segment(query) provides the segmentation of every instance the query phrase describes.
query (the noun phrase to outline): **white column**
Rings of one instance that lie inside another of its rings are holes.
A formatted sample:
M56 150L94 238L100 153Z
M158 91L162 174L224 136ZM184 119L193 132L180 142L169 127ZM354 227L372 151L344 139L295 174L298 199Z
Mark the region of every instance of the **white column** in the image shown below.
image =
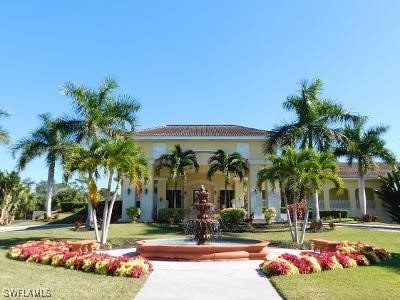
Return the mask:
M135 207L135 193L136 193L135 189L130 183L128 179L124 178L123 178L121 190L122 206L122 211L121 218L118 220L121 222L127 222L131 221L129 217L126 212L126 209L130 207Z
M153 164L150 164L149 169L150 167L150 179L151 177L149 184L145 187L143 192L141 196L140 195L140 200L141 214L140 221L145 222L152 222L153 207L154 195L154 191L153 170Z
M158 200L158 204L157 208L158 210L162 208L167 208L166 201L166 186L167 178L157 178L158 182L158 189L157 187L158 192L157 197L158 197L157 202Z
M254 222L257 223L265 223L265 221L262 213L261 200L261 191L258 189L257 184L257 180L258 164L250 164L249 167L249 194L250 198L249 205L250 203L249 211L250 213L254 213Z

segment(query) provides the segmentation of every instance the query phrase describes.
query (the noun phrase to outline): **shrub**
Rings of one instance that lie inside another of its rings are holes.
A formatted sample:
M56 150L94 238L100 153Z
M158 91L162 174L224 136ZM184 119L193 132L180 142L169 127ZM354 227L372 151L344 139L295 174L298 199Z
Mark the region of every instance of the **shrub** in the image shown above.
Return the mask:
M312 230L314 232L318 232L322 230L323 226L323 224L321 220L317 221L312 221L310 225L310 230Z
M264 218L267 224L271 224L273 219L275 219L276 215L276 211L275 208L269 208L265 209L263 214L264 216Z
M378 217L375 215L373 215L368 213L364 215L362 219L363 221L364 222L374 222L378 221Z
M242 222L244 222L246 214L247 213L245 209L241 208L225 208L227 209L222 209L220 214L221 220L220 220L223 225L226 226L230 224L233 225L237 225L241 223Z
M138 207L130 207L126 209L126 212L127 214L132 220L134 222L139 218L141 213L141 209Z
M294 275L299 274L299 271L296 266L286 260L282 258L275 258L277 259L270 260L261 265L261 268L264 273L268 276L290 275Z
M167 223L169 222L169 218L172 217L174 219L174 223L180 223L183 221L185 214L185 209L181 208L163 208L158 211L158 216L157 218L158 222L163 223Z
M394 222L400 223L400 170L398 168L387 174L387 177L380 177L379 179L381 183L379 190L375 191L379 196L382 200L382 205L386 210L391 217Z

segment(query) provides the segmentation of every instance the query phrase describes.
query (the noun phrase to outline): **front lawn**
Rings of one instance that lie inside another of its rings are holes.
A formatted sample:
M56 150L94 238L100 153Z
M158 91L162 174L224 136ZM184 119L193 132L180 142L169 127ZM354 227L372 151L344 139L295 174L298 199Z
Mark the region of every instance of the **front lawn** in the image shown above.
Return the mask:
M54 240L61 239L93 239L94 235L94 231L88 231L76 232L68 228L60 228L58 229L35 229L23 231L9 232L0 233L0 269L1 297L5 297L7 292L6 289L36 289L49 290L53 299L133 299L144 283L146 278L136 279L120 277L105 276L53 267L46 265L12 260L5 257L8 246L34 239L40 239L45 238ZM113 224L110 233L110 238L119 241L126 239L132 239L159 238L167 236L176 236L176 230L168 228L161 228L149 226L141 224Z
M271 280L283 297L289 299L397 299L400 294L399 276L400 272L400 233L348 228L337 228L334 230L321 233L307 233L306 239L318 238L324 239L358 241L385 248L395 254L393 259L376 266L339 270L307 275L273 277ZM71 228L42 229L0 233L0 268L2 272L0 276L2 289L19 288L25 289L32 288L50 289L53 299L88 299L101 298L106 294L107 298L124 299L132 299L141 288L145 280L97 275L32 263L10 260L4 256L9 246L32 239L46 238L55 240L60 239L92 239L94 235L93 231L74 232ZM112 224L110 232L111 243L119 245L128 240L131 245L135 240L183 236L181 230L176 228L164 227L141 224ZM229 236L290 242L289 232L283 229L267 232L245 233L230 233Z

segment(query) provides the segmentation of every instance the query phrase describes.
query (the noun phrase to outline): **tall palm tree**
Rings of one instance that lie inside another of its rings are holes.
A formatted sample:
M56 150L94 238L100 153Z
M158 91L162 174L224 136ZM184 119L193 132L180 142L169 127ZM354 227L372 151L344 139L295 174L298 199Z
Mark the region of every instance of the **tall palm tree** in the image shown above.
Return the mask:
M8 132L0 126L0 143L8 144L10 140L10 138ZM8 117L9 115L10 114L6 111L2 109L0 109L0 118L4 117Z
M70 82L66 83L63 87L63 93L67 96L72 98L75 116L68 116L64 118L64 121L69 128L71 132L75 133L76 139L80 142L89 143L94 139L106 136L113 137L133 131L136 124L136 114L140 107L139 103L129 95L115 95L114 92L119 86L116 80L110 78L106 78L97 90L92 89L84 86L77 86Z
M223 174L224 180L224 189L225 187L224 200L225 206L228 207L228 200L227 187L232 177L233 176L237 176L240 178L241 182L248 171L247 163L246 159L242 157L242 155L236 152L230 154L220 149L219 149L209 158L208 162L210 166L207 175L208 179L211 180L215 173L220 172Z
M366 207L365 180L365 175L369 170L373 170L376 166L375 160L378 159L390 164L395 164L395 156L390 150L385 147L385 142L381 136L389 129L385 126L378 126L369 128L365 128L366 122L366 118L360 118L353 126L346 125L342 133L348 138L342 141L335 151L336 156L341 157L346 157L349 165L351 165L356 159L358 168L359 184L359 197L361 214L363 215L367 214Z
M38 157L46 154L46 161L48 168L48 175L46 191L46 217L51 218L51 206L54 184L55 168L56 162L60 160L68 142L68 137L65 133L61 123L59 119L52 119L50 114L43 114L39 115L41 125L27 137L21 139L11 148L14 156L20 151L20 155L17 162L17 166L18 170L23 170L29 162Z
M63 91L65 95L72 98L75 116L67 116L63 118L64 127L68 128L68 131L75 135L76 141L84 144L89 147L97 139L108 137L114 137L120 135L127 135L133 131L136 124L136 114L140 108L139 103L129 95L116 95L115 91L119 86L116 80L112 78L105 78L97 90L86 87L82 85L78 86L68 81L63 87ZM90 227L93 221L90 213L86 221L86 226ZM88 205L88 212L92 211L91 203L89 200Z
M293 147L297 146L301 149L317 149L318 151L327 150L335 142L343 139L343 135L340 129L333 126L344 124L342 123L357 120L359 117L347 111L340 105L322 97L322 91L323 83L321 79L315 79L310 84L304 79L300 84L299 95L294 95L288 96L286 101L283 104L283 108L296 114L296 121L275 127L270 133L264 144L264 153L269 154L274 153L277 147L289 145Z
M295 121L275 127L269 134L264 144L264 153L269 154L274 153L279 147L287 145L301 149L315 149L319 151L328 150L331 146L341 142L345 137L342 131L338 125L342 125L347 122L359 120L359 116L346 111L342 106L327 99L323 98L322 93L323 83L321 79L316 79L309 83L304 79L300 84L299 95L294 95L288 96L286 101L283 104L284 109L295 113L296 117ZM316 213L312 214L316 220L320 220L319 211L318 196L314 194L313 205Z
M159 173L161 169L165 168L169 169L170 174L170 178L174 183L174 191L173 196L174 206L176 205L177 191L177 187L178 181L186 182L187 173L186 171L194 168L197 173L199 166L195 152L192 150L188 150L184 151L178 143L172 150L170 154L165 154L161 156L155 162L156 173Z

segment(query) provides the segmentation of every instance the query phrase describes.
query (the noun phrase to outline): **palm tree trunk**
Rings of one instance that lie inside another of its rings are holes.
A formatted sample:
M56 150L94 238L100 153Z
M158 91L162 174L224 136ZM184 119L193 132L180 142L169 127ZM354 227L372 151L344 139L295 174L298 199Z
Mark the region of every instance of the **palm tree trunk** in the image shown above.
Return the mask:
M313 149L313 145L312 134L312 129L308 129L308 149Z
M174 197L173 197L174 199L173 202L174 200L173 204L173 208L176 208L176 203L177 189L177 180L175 180L174 191Z
M224 196L224 200L225 208L228 208L229 206L227 202L227 197L228 193L227 188L227 183L225 180L225 187Z
M300 240L300 244L303 244L304 243L305 233L307 225L308 218L309 212L309 210L308 207L306 213L304 217L302 231Z
M111 196L111 187L112 183L113 173L114 172L110 171L109 174L107 190L108 192L107 199L106 197L103 211L103 217L102 232L101 243L104 243L106 239L106 228L105 226L107 222L106 221L108 217L109 208L109 204Z
M290 230L291 237L293 242L295 241L295 237L293 229L292 219L291 218L289 209L288 204L287 197L285 192L284 189L281 189L281 191L285 204L286 208L286 212L289 226Z
M117 193L119 188L121 184L121 180L120 178L117 182L113 196L110 204L109 207L107 219L104 219L103 226L103 233L105 232L104 236L104 240L101 241L101 243L106 243L107 241L108 234L112 216L113 207L115 203L117 197Z
M319 199L318 190L315 190L314 194L312 196L314 204L313 211L313 220L315 221L319 221L320 219L319 201Z
M8 206L11 201L12 198L11 195L5 194L3 194L3 206L1 207L0 216L0 225L7 225L8 223Z
M85 224L86 229L91 229L94 224L97 226L97 219L98 218L93 218L93 209L94 209L91 203L90 197L89 184L88 187L88 199L87 212L87 216ZM90 181L93 176L93 174L89 172L88 177L88 182ZM96 223L95 224L95 219L96 219Z
M366 208L366 203L365 184L365 180L363 171L359 167L359 197L360 207L361 217L362 217L367 213Z
M97 242L100 242L100 238L97 224L96 209L94 208L92 208L91 213L94 225L95 234L95 238Z
M54 185L55 164L55 160L52 160L49 165L48 174L47 184L46 189L46 213L45 218L47 219L51 219L51 213L52 211L51 206L53 193Z

